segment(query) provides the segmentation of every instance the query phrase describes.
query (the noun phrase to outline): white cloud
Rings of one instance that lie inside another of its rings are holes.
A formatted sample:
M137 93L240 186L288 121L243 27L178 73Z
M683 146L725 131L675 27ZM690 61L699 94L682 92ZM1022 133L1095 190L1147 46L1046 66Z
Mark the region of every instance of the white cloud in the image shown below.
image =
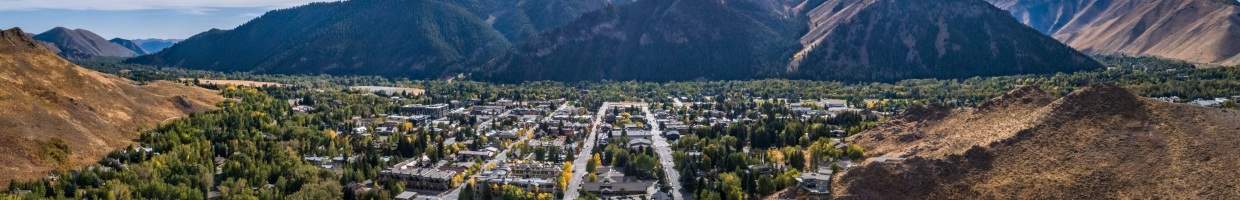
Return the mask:
M76 10L92 10L115 11L167 9L178 10L185 10L189 12L196 12L209 11L213 8L233 8L252 7L285 8L314 2L337 1L335 0L0 0L0 11L7 10L34 10L53 9Z

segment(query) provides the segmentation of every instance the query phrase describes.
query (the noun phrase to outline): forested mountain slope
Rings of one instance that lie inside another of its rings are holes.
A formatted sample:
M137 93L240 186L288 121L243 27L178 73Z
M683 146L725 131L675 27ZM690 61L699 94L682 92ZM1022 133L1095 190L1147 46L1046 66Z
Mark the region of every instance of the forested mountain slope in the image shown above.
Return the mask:
M432 78L458 71L465 67L479 65L509 49L509 44L502 35L485 22L462 7L438 1L384 0L356 0L342 2L318 3L270 12L233 30L213 30L199 34L158 53L129 60L134 63L190 67L199 69L277 73L378 74L416 78Z
M495 73L485 79L510 81L533 80L681 80L704 79L745 79L779 75L775 69L783 64L780 58L787 57L795 45L795 34L788 34L798 26L803 26L797 13L780 13L781 9L772 9L766 1L734 0L652 0L611 7L585 15L573 23L538 36L520 47L517 52L497 62Z

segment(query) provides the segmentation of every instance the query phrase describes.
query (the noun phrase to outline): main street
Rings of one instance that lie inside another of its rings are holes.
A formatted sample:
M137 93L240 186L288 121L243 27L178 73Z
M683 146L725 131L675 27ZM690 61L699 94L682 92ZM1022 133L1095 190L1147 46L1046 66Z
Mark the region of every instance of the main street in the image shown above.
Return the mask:
M676 170L672 155L672 151L669 143L660 130L660 127L656 120L655 115L649 110L649 104L642 104L641 108L645 115L652 132L655 151L666 175L668 185L672 188L671 193L674 200L684 200L681 190L680 178L677 170Z
M610 108L612 103L606 101L597 111L591 123L587 138L581 141L583 144L573 162L573 173L566 190L565 189L564 199L569 200L576 199L579 195L579 188L583 181L583 178L586 173L587 162L592 158L593 149L597 139L598 127L602 122L608 108Z

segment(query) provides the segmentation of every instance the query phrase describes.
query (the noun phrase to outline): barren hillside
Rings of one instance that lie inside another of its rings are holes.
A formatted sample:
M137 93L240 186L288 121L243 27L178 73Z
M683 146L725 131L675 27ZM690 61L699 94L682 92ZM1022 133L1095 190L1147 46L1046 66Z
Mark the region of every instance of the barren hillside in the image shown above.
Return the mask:
M890 81L914 78L964 78L980 76L1066 72L1094 69L1102 66L1083 54L1012 19L1006 12L979 0L947 0L925 1L883 0L827 0L809 12L809 31L800 38L801 48L791 58L786 70L797 76L834 80L863 81L871 80Z
M1020 21L1058 39L1071 46L1085 52L1109 54L1143 55L1185 60L1193 62L1232 65L1240 65L1240 3L1230 0L1010 0L988 0L993 4L1008 11Z
M139 85L135 82L118 77L93 71L74 65L51 52L18 29L11 29L0 32L0 161L0 184L8 184L9 180L41 177L51 170L81 166L93 163L114 149L130 145L140 129L152 126L159 122L196 112L208 110L223 99L213 91L169 82L161 82Z
M1112 86L1094 86L1077 91L1056 100L1036 88L1024 88L1010 93L978 108L951 110L925 109L877 129L849 138L867 149L870 157L906 158L883 162L869 161L838 176L833 189L840 197L875 199L1041 199L1157 198L1218 199L1240 196L1240 172L1235 171L1240 159L1240 112L1159 102L1137 97L1126 90Z

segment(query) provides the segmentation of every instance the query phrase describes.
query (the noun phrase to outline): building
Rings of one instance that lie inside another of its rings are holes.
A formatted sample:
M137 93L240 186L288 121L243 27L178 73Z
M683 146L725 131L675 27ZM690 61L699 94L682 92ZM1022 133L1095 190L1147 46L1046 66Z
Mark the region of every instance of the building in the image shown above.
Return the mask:
M830 191L831 177L832 173L830 169L819 169L819 171L802 173L800 177L797 178L799 190L806 193L811 197L830 197Z
M456 171L441 170L433 168L429 168L417 167L417 159L410 159L397 164L390 168L380 172L380 177L392 180L404 181L407 188L434 190L444 190L452 188L454 183L452 181L453 177L457 175Z
M521 177L515 174L510 166L501 166L491 170L482 172L478 175L472 177L480 183L486 183L478 185L485 187L489 185L511 185L521 187L529 191L555 191L556 183L554 179L558 177L544 178L539 178L535 177L531 178ZM522 172L526 174L530 172Z
M617 138L627 135L629 139L641 139L652 140L654 135L652 132L643 130L614 130L610 132L610 137Z
M828 108L847 108L848 106L848 102L847 100L839 99L826 99L822 101L823 107Z
M461 151L457 153L457 161L462 161L487 160L494 156L494 152L484 151Z
M672 140L677 140L681 135L679 131L671 130L673 131L668 131L664 132L664 135L667 139Z
M598 181L582 183L582 190L587 193L595 194L604 199L621 199L625 198L640 199L651 199L654 194L658 192L656 186L657 181L639 180L630 177L626 177L624 174L609 167L600 167L598 170L600 174Z
M401 106L400 110L402 114L411 115L424 115L429 116L433 118L439 118L447 115L449 104L436 104L428 105L414 104L409 105Z
M413 200L417 195L417 193L413 192L405 191L395 196L395 199L400 200Z
M563 165L549 162L524 162L520 163L512 163L505 166L510 169L510 176L525 178L532 178L551 179L558 178L563 169Z
M627 145L628 149L632 150L636 150L647 149L653 147L653 143L652 140L646 139L642 139L638 138L640 139L630 139Z

